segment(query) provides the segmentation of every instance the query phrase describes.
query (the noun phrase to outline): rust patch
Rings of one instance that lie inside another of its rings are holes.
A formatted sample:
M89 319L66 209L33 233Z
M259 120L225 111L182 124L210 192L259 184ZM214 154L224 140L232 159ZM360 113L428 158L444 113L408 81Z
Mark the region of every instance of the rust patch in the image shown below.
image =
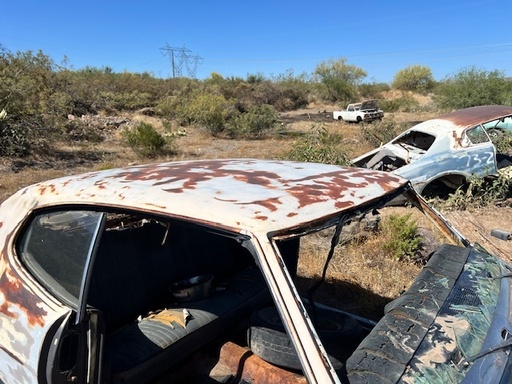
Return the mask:
M437 119L447 120L460 127L467 127L474 126L480 123L484 123L493 120L510 115L512 115L512 107L496 105L492 105L490 106L480 106L468 108L452 112L439 116Z
M0 277L0 291L5 295L5 302L0 305L0 313L12 318L17 319L17 315L8 309L12 305L17 307L26 313L28 322L32 326L44 326L44 316L48 313L39 306L40 301L21 284L20 280L14 277L9 277L6 270Z
M106 189L106 185L109 184L105 181L98 181L93 184L100 189Z
M261 383L299 384L306 384L307 382L305 377L293 372L290 372L266 362L254 354L249 350L231 342L227 342L221 348L217 365L212 370L213 374L222 372L248 382Z
M457 132L458 131L453 131L452 134L453 139L457 148L463 147L463 144L462 135L458 135Z
M241 203L238 204L245 205L258 205L264 207L270 211L272 212L278 210L278 205L282 204L280 200L280 198L270 198L272 199L262 200L251 201L247 202Z
M43 185L38 188L40 196L41 195L43 195L47 193L55 193L56 189L56 186L53 184L49 184L47 185Z
M7 257L7 246L10 236L7 236L0 258L0 292L3 293L5 301L0 306L0 313L12 318L17 319L17 315L8 309L10 305L16 306L26 313L28 322L31 326L37 325L44 326L44 316L48 315L44 309L39 306L40 300L22 284L21 280L17 272L10 268Z

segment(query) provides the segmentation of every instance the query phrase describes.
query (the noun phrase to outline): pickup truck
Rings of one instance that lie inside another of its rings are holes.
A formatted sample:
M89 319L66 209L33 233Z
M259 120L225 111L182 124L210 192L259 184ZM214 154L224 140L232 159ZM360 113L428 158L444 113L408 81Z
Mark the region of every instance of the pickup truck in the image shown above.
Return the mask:
M333 119L342 121L353 122L358 123L363 121L367 122L371 122L375 120L380 120L384 117L384 112L378 108L378 104L376 100L369 100L364 102L349 104L346 110L334 111L333 114Z

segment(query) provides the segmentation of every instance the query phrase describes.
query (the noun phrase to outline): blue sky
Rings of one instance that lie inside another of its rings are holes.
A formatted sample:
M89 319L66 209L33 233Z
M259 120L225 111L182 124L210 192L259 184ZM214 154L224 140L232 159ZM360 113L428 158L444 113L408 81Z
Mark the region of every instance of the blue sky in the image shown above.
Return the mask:
M0 44L11 52L41 50L59 64L67 56L68 66L78 69L88 66L101 68L107 66L118 72L147 72L159 77L172 77L171 57L161 47L183 48L199 61L195 72L196 78L205 79L214 71L225 77L237 76L244 78L249 74L262 74L269 77L287 73L311 75L319 63L332 59L346 58L347 63L364 69L368 74L366 81L391 82L396 72L410 65L428 65L437 81L472 65L483 70L499 70L512 77L512 0L476 0L384 1L370 0L358 2L339 1L205 0L158 1L106 0L71 1L45 0L2 1L0 13ZM182 66L182 73L185 77L194 73L193 58L189 67Z

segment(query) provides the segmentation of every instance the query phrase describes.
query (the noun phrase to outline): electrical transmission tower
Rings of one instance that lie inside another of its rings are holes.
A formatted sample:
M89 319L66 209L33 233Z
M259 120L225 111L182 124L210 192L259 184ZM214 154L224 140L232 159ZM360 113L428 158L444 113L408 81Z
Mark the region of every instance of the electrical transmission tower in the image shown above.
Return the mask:
M189 77L195 77L198 65L202 63L202 58L198 56L190 56L191 51L184 47L172 47L168 44L159 50L165 51L163 55L169 55L172 69L172 78L182 77L182 71L184 64L188 72Z
M186 67L190 77L195 78L197 70L198 65L202 63L203 59L202 57L198 56L188 56L187 60L185 62Z

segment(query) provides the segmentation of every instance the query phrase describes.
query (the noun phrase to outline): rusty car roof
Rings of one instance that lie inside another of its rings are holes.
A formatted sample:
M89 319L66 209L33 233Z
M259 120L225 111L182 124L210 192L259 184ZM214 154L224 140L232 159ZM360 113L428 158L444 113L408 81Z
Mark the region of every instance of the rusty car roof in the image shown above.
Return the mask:
M107 170L60 178L32 185L19 192L15 198L22 199L28 211L42 207L71 204L81 204L130 208L190 219L230 229L271 232L309 222L376 199L406 184L407 180L389 173L324 164L252 159L222 159L218 160L200 160L151 164Z
M411 128L412 130L416 130L428 132L434 132L442 127L457 131L462 131L468 128L504 117L512 115L512 107L500 105L486 105L467 108L447 113L421 123Z
M500 105L488 105L484 106L476 106L455 111L439 116L438 119L448 120L461 127L469 127L510 115L512 115L512 107Z

